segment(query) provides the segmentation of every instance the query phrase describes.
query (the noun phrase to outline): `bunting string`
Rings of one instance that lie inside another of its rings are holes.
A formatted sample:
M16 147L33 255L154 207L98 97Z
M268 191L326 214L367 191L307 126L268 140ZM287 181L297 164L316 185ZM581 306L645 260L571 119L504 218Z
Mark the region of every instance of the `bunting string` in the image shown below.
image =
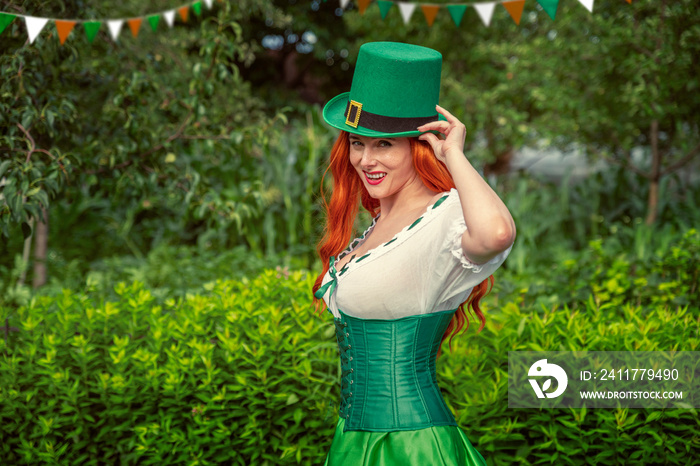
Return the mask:
M150 26L153 32L156 32L161 15L170 28L174 27L176 12L183 23L187 23L191 9L197 16L201 15L202 1L208 9L212 8L213 0L199 0L168 10L146 15L126 18L94 19L65 19L38 17L0 12L0 34L18 17L24 19L30 44L34 42L49 21L54 22L61 46L66 41L76 24L82 24L89 42L92 43L103 23L107 23L108 30L113 40L117 42L122 26L126 22L134 38L138 37L144 18Z
M198 0L169 10L142 16L114 19L66 19L38 17L0 12L0 35L17 17L24 18L30 43L34 42L50 20L54 22L60 43L63 45L77 24L82 24L89 42L92 43L103 23L107 23L108 30L113 40L117 41L125 21L134 38L138 37L144 18L155 33L162 15L169 28L174 27L176 12L183 23L188 23L190 8L197 16L201 15L201 6L203 1L208 9L212 8L213 0ZM396 3L404 24L408 24L415 10L419 6L428 25L432 26L441 8L446 8L456 26L460 26L467 8L473 8L485 26L489 27L497 4L501 4L515 23L519 25L524 9L525 0L501 0L473 3L461 3L439 4L412 2L393 0L375 0L383 20ZM554 20L560 0L536 0L545 12ZM360 14L364 14L372 0L356 0ZM577 0L592 14L595 0ZM351 0L339 0L341 8L345 9ZM631 0L624 0L631 4Z
M518 26L524 10L525 0L501 0L473 3L460 3L440 4L413 2L393 0L377 0L376 3L380 11L381 16L384 20L395 3L405 24L408 24L416 8L419 6L427 23L431 27L441 7L445 7L456 26L460 25L466 11L469 7L474 9L485 26L489 26L497 4L501 4ZM553 21L555 19L557 8L560 0L536 0L537 2ZM357 4L360 14L364 14L370 4L371 0L357 0ZM580 4L592 13L595 0L577 0ZM340 7L344 9L351 0L340 0ZM633 0L625 0L629 5Z

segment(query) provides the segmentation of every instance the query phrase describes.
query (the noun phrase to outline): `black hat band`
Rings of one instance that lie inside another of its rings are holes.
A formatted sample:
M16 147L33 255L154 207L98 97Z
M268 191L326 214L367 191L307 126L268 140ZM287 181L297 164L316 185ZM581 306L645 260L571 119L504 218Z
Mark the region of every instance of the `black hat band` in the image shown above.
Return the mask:
M360 126L366 129L387 133L396 133L412 131L417 131L417 127L430 122L438 121L438 115L426 117L393 117L380 115L368 112L362 109L362 104L351 100L347 104L344 114L346 118L345 123L355 128Z

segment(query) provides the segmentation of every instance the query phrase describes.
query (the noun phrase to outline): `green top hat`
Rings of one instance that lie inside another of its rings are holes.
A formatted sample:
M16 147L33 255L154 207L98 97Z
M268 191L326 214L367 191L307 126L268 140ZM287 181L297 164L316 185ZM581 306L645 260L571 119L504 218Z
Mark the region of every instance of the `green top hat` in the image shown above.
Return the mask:
M330 100L323 109L323 119L333 127L362 136L375 137L408 137L422 134L416 127L431 122L445 119L435 111L439 98L442 56L438 51L421 46L392 42L372 42L364 44L360 47L350 92L343 93Z

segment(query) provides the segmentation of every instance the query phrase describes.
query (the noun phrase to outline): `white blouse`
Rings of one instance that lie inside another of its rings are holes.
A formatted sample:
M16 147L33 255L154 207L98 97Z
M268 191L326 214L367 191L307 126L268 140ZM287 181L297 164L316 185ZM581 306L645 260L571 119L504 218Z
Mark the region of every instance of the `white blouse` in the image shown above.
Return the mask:
M461 245L461 237L467 229L457 190L453 188L426 209L425 213L411 225L407 226L389 241L348 262L341 270L337 270L331 258L331 268L323 278L322 287L335 279L335 283L325 289L323 298L329 310L336 318L340 317L338 309L351 316L370 319L391 319L455 309L466 300L473 287L487 278L503 263L510 252L512 245L485 264L477 265L465 258ZM350 253L365 241L379 218L380 212L360 238L355 239L346 250L339 254L338 259Z

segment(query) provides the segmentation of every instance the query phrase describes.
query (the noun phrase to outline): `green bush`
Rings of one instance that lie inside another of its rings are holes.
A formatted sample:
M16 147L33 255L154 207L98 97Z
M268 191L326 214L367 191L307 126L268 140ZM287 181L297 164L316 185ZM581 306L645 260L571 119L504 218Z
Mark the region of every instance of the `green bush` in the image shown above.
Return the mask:
M573 310L583 310L590 296L598 305L608 304L620 309L628 303L645 308L650 305L670 309L686 306L696 315L700 310L700 232L691 228L684 232L676 232L669 228L651 228L641 224L631 228L613 226L611 234L603 238L591 240L585 249L578 251L564 251L551 258L548 268L531 268L528 276L505 273L506 281L524 283L518 290L511 286L505 294L525 305L532 305L549 307L566 305Z
M9 319L11 331L7 342L0 340L0 459L2 464L264 464L321 464L333 435L339 389L334 333L328 313L320 319L312 314L310 295L314 274L268 270L253 279L221 280L204 285L200 292L159 303L140 282L116 284L117 301L104 301L99 294L65 291L52 297L37 297L10 315L7 308L0 317ZM438 364L439 382L461 426L490 464L690 464L700 453L698 418L696 410L514 409L507 408L507 352L523 350L698 350L700 322L688 308L666 302L600 304L591 295L574 310L567 306L542 307L519 300L506 301L492 295L483 302L488 322L481 334L472 330L454 340L452 352L446 346Z
M628 303L618 307L611 304L597 305L592 297L575 312L566 307L536 310L510 302L503 304L498 314L487 308L487 322L483 332L454 340L453 353L447 352L445 360L438 363L438 379L446 394L445 398L469 437L490 464L616 464L693 464L700 453L699 420L696 409L514 409L508 408L508 351L655 351L678 350L697 351L700 346L698 318L685 308L669 308L659 305L642 308Z
M119 299L114 292L114 283L139 281L150 291L159 304L170 298L184 297L188 293L198 293L204 284L219 279L240 279L246 276L256 276L265 269L276 268L301 268L304 260L290 256L267 255L263 257L241 246L221 251L214 251L201 248L161 244L149 251L147 256L141 259L130 256L116 256L93 262L86 274L81 274L79 260L67 261L54 259L51 264L52 269L62 269L61 280L53 277L48 285L37 291L43 295L54 294L64 288L76 290L88 289L93 297L97 295L105 299Z
M38 297L9 317L10 325L18 329L0 349L0 464L98 464L277 464L282 463L317 464L334 426L327 409L337 375L332 325L311 315L309 297L312 279L303 274L268 271L253 280L219 281L205 285L202 294L168 300L163 307L156 305L153 295L138 282L114 286L120 300L103 302L83 293L64 292L54 297Z

